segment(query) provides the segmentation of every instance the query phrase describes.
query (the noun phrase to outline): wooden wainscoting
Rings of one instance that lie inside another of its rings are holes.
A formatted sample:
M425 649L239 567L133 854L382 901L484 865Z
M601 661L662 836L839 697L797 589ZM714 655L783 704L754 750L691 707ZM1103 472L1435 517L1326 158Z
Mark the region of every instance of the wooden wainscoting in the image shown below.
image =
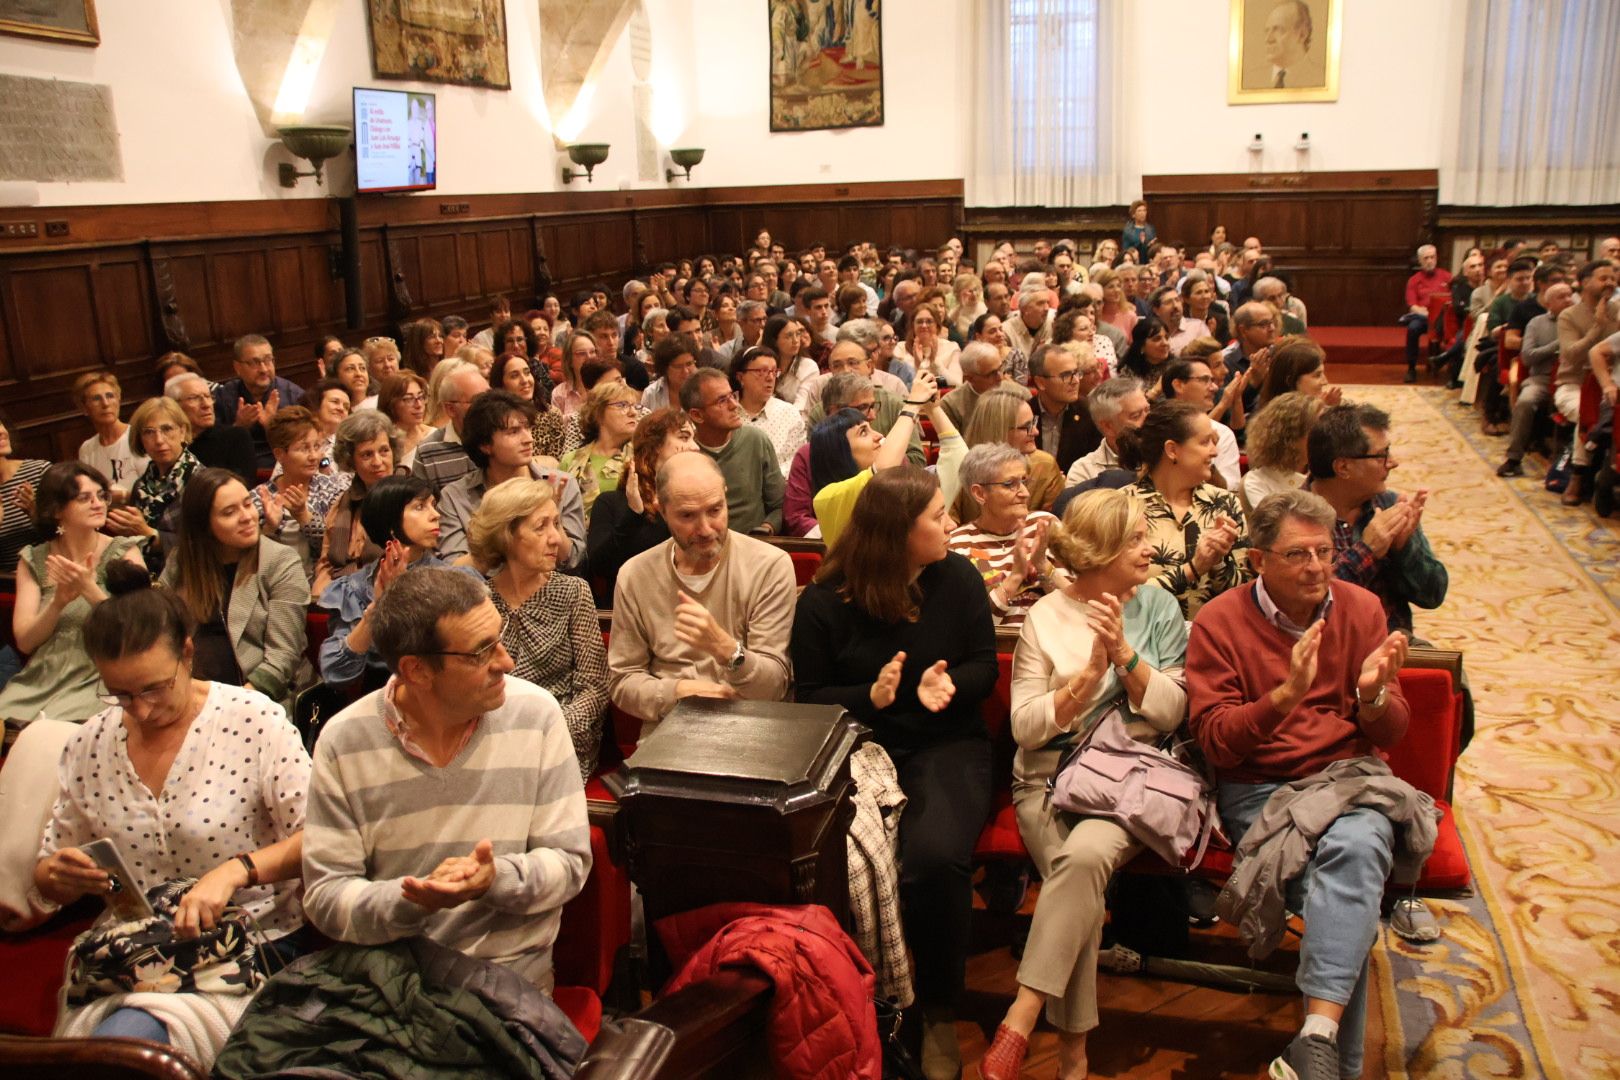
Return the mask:
M191 204L0 209L0 225L33 224L36 236L0 236L0 394L22 454L69 458L90 430L67 397L71 383L81 373L106 366L119 374L128 404L157 391L152 361L170 348L186 351L214 375L228 375L230 343L243 333L264 333L276 347L279 373L306 383L314 372L313 344L328 332L354 343L372 334L393 334L409 319L457 314L482 325L495 297L506 297L517 312L536 304L547 290L563 296L587 284L605 282L616 295L623 282L662 261L709 252L742 252L761 226L795 250L817 240L833 246L855 237L912 247L931 247L956 231L961 221L961 181L937 181L462 196L370 197L351 201L349 223L340 200L272 200Z

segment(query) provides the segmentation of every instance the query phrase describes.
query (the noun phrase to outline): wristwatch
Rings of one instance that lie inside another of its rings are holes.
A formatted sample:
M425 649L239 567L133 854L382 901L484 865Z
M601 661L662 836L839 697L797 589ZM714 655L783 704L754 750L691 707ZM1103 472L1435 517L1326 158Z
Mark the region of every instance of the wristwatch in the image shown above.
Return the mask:
M1388 688L1387 684L1380 685L1378 693L1372 701L1361 701L1358 691L1357 698L1358 704L1362 707L1375 710L1382 707L1387 700L1388 692Z
M740 669L743 664L746 657L746 652L743 643L739 641L733 654L728 661L726 666L727 672L735 672Z

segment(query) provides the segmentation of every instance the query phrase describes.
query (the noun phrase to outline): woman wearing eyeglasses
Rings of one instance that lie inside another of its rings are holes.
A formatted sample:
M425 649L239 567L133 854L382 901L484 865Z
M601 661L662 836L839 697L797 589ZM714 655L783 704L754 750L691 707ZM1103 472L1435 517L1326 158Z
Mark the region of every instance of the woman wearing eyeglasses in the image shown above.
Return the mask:
M778 370L775 395L790 404L796 400L800 384L820 373L819 365L809 354L810 335L796 319L786 316L774 316L767 322L761 343L773 352L777 360Z
M381 546L370 538L360 522L360 507L367 493L384 479L397 474L398 430L377 410L362 410L340 424L334 446L334 458L340 472L328 482L326 477L313 481L309 502L312 515L320 516L323 523L320 548L312 583L312 596L319 598L333 581L347 576L382 556Z
M1027 612L1041 597L1065 584L1068 576L1054 567L1048 556L1048 542L1059 520L1048 511L1031 509L1028 460L1022 452L1003 442L985 442L969 450L960 470L961 493L979 507L974 521L957 526L948 536L948 547L971 561L984 579L997 627L1021 626Z
M1215 429L1203 408L1181 399L1154 402L1141 429L1121 431L1118 440L1121 467L1137 470L1140 478L1131 490L1144 499L1155 572L1151 583L1170 592L1180 604L1184 617L1191 621L1205 602L1254 576L1243 552L1248 545L1241 506L1235 494L1210 483L1218 445Z
M194 670L197 677L234 686L249 686L285 706L298 686L306 648L305 613L309 592L308 580L297 552L260 532L260 513L246 487L228 470L204 468L193 477L182 498L179 543L161 578L180 595L196 624Z
M300 405L280 409L266 424L266 438L277 464L270 481L251 489L250 496L263 533L270 539L292 550L298 558L307 580L319 554L324 527L323 519L312 510L310 504L319 477L331 483L331 476L323 477L323 442L318 421L310 411Z
M545 482L519 476L489 488L468 524L469 554L478 565L496 569L487 577L491 599L503 622L501 639L515 666L511 674L548 690L561 706L584 781L595 771L609 698L607 661L594 601L584 579L555 572L564 541L554 489Z
M80 642L79 631L93 608L105 599L106 567L120 558L145 569L136 538L106 536L100 531L107 521L109 484L99 472L76 461L51 465L40 477L34 504L34 521L40 531L52 538L22 548L17 568L13 631L17 651L30 659L0 692L0 710L9 734L38 718L81 722L100 711L95 692L96 673Z
M93 611L73 640L101 693L94 717L73 734L61 758L58 795L43 832L30 901L42 915L87 895L106 896L110 879L80 847L100 838L112 838L132 879L126 886L142 893L169 880L197 879L179 901L174 930L183 939L214 928L227 904L238 904L265 941L259 954L260 967L280 968L304 950L299 894L305 802L312 768L299 736L279 706L252 689L198 678L190 612L177 594L151 586L143 570L115 565L107 575L110 596ZM57 1033L71 1037L128 1037L173 1044L207 1068L253 998L248 993L115 993L68 1010Z
M587 521L599 494L617 489L628 464L627 448L633 436L640 414L638 392L619 378L597 382L588 393L578 416L580 434L584 444L562 455L559 467L579 481Z
M379 688L388 675L384 661L372 650L371 619L377 598L404 573L417 566L449 566L436 556L440 520L434 488L429 482L412 476L391 476L377 482L366 494L358 513L366 535L382 545L380 557L351 574L336 580L321 593L317 605L330 611L329 632L319 651L321 679L331 685L343 685L365 677L362 690Z
M172 397L149 398L138 407L130 420L132 436L138 438L150 464L135 484L127 507L118 508L108 513L108 531L116 535L146 538L145 561L155 574L160 571L168 552L173 549L178 522L180 497L191 475L203 466L189 448L193 430L182 407Z
M384 382L379 392L378 409L394 423L401 433L401 455L398 464L404 468L409 468L413 462L416 448L423 439L435 430L425 422L427 387L426 379L412 371L404 371Z
M768 348L756 346L740 350L729 365L731 381L738 394L744 422L760 428L770 437L782 471L786 476L796 452L806 441L805 418L799 409L774 394L779 374L779 362L775 352Z
M1028 398L1013 389L998 389L980 397L969 418L964 437L968 450L987 444L1005 444L1019 452L1027 463L1028 504L1032 510L1048 511L1065 484L1056 459L1038 447L1039 426ZM975 522L982 507L966 490L965 484L957 493L951 506L953 518L960 524Z

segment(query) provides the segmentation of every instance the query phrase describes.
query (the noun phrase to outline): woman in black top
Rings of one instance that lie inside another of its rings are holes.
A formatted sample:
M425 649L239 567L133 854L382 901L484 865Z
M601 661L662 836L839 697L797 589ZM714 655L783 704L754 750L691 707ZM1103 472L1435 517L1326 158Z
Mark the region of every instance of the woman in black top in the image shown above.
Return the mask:
M991 752L981 708L999 676L991 611L982 579L969 560L946 549L945 501L933 474L910 464L878 471L857 500L851 520L797 606L790 647L800 701L841 705L868 727L893 760L908 802L900 830L901 890L907 936L916 959L917 995L925 1016L924 1064L946 1065L957 1052L953 1022L965 975L972 899L972 849L990 811Z

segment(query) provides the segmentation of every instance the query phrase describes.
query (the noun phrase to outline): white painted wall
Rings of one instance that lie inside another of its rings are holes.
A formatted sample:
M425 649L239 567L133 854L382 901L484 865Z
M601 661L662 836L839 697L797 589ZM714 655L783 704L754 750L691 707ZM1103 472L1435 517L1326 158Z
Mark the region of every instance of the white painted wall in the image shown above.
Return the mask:
M1242 172L1254 165L1244 147L1257 130L1267 141L1264 170L1433 168L1438 165L1457 63L1434 60L1460 20L1462 0L1356 0L1346 4L1340 101L1331 104L1227 106L1225 96L1228 8L1224 0L1128 0L1127 118L1135 169L1143 173ZM768 35L764 0L648 0L653 42L654 129L662 146L702 146L708 151L691 184L704 186L955 178L967 171L972 82L971 0L887 0L885 6L886 126L845 131L771 134L768 119ZM277 186L274 167L288 155L259 128L232 60L227 5L193 0L106 0L98 5L103 44L94 49L0 37L0 72L111 84L122 143L124 183L38 184L38 202L48 205L319 197L328 193L305 180L292 192ZM557 190L562 157L555 151L540 91L537 51L538 5L522 0L506 5L511 91L374 80L370 73L368 29L361 0L343 0L304 115L309 122L349 122L353 85L420 86L439 95L439 195ZM567 141L608 141L614 148L592 187L663 186L636 182L628 33L616 45L589 101L568 119ZM352 163L328 165L340 193L352 183ZM1313 148L1303 162L1291 147L1301 131L1310 131Z

